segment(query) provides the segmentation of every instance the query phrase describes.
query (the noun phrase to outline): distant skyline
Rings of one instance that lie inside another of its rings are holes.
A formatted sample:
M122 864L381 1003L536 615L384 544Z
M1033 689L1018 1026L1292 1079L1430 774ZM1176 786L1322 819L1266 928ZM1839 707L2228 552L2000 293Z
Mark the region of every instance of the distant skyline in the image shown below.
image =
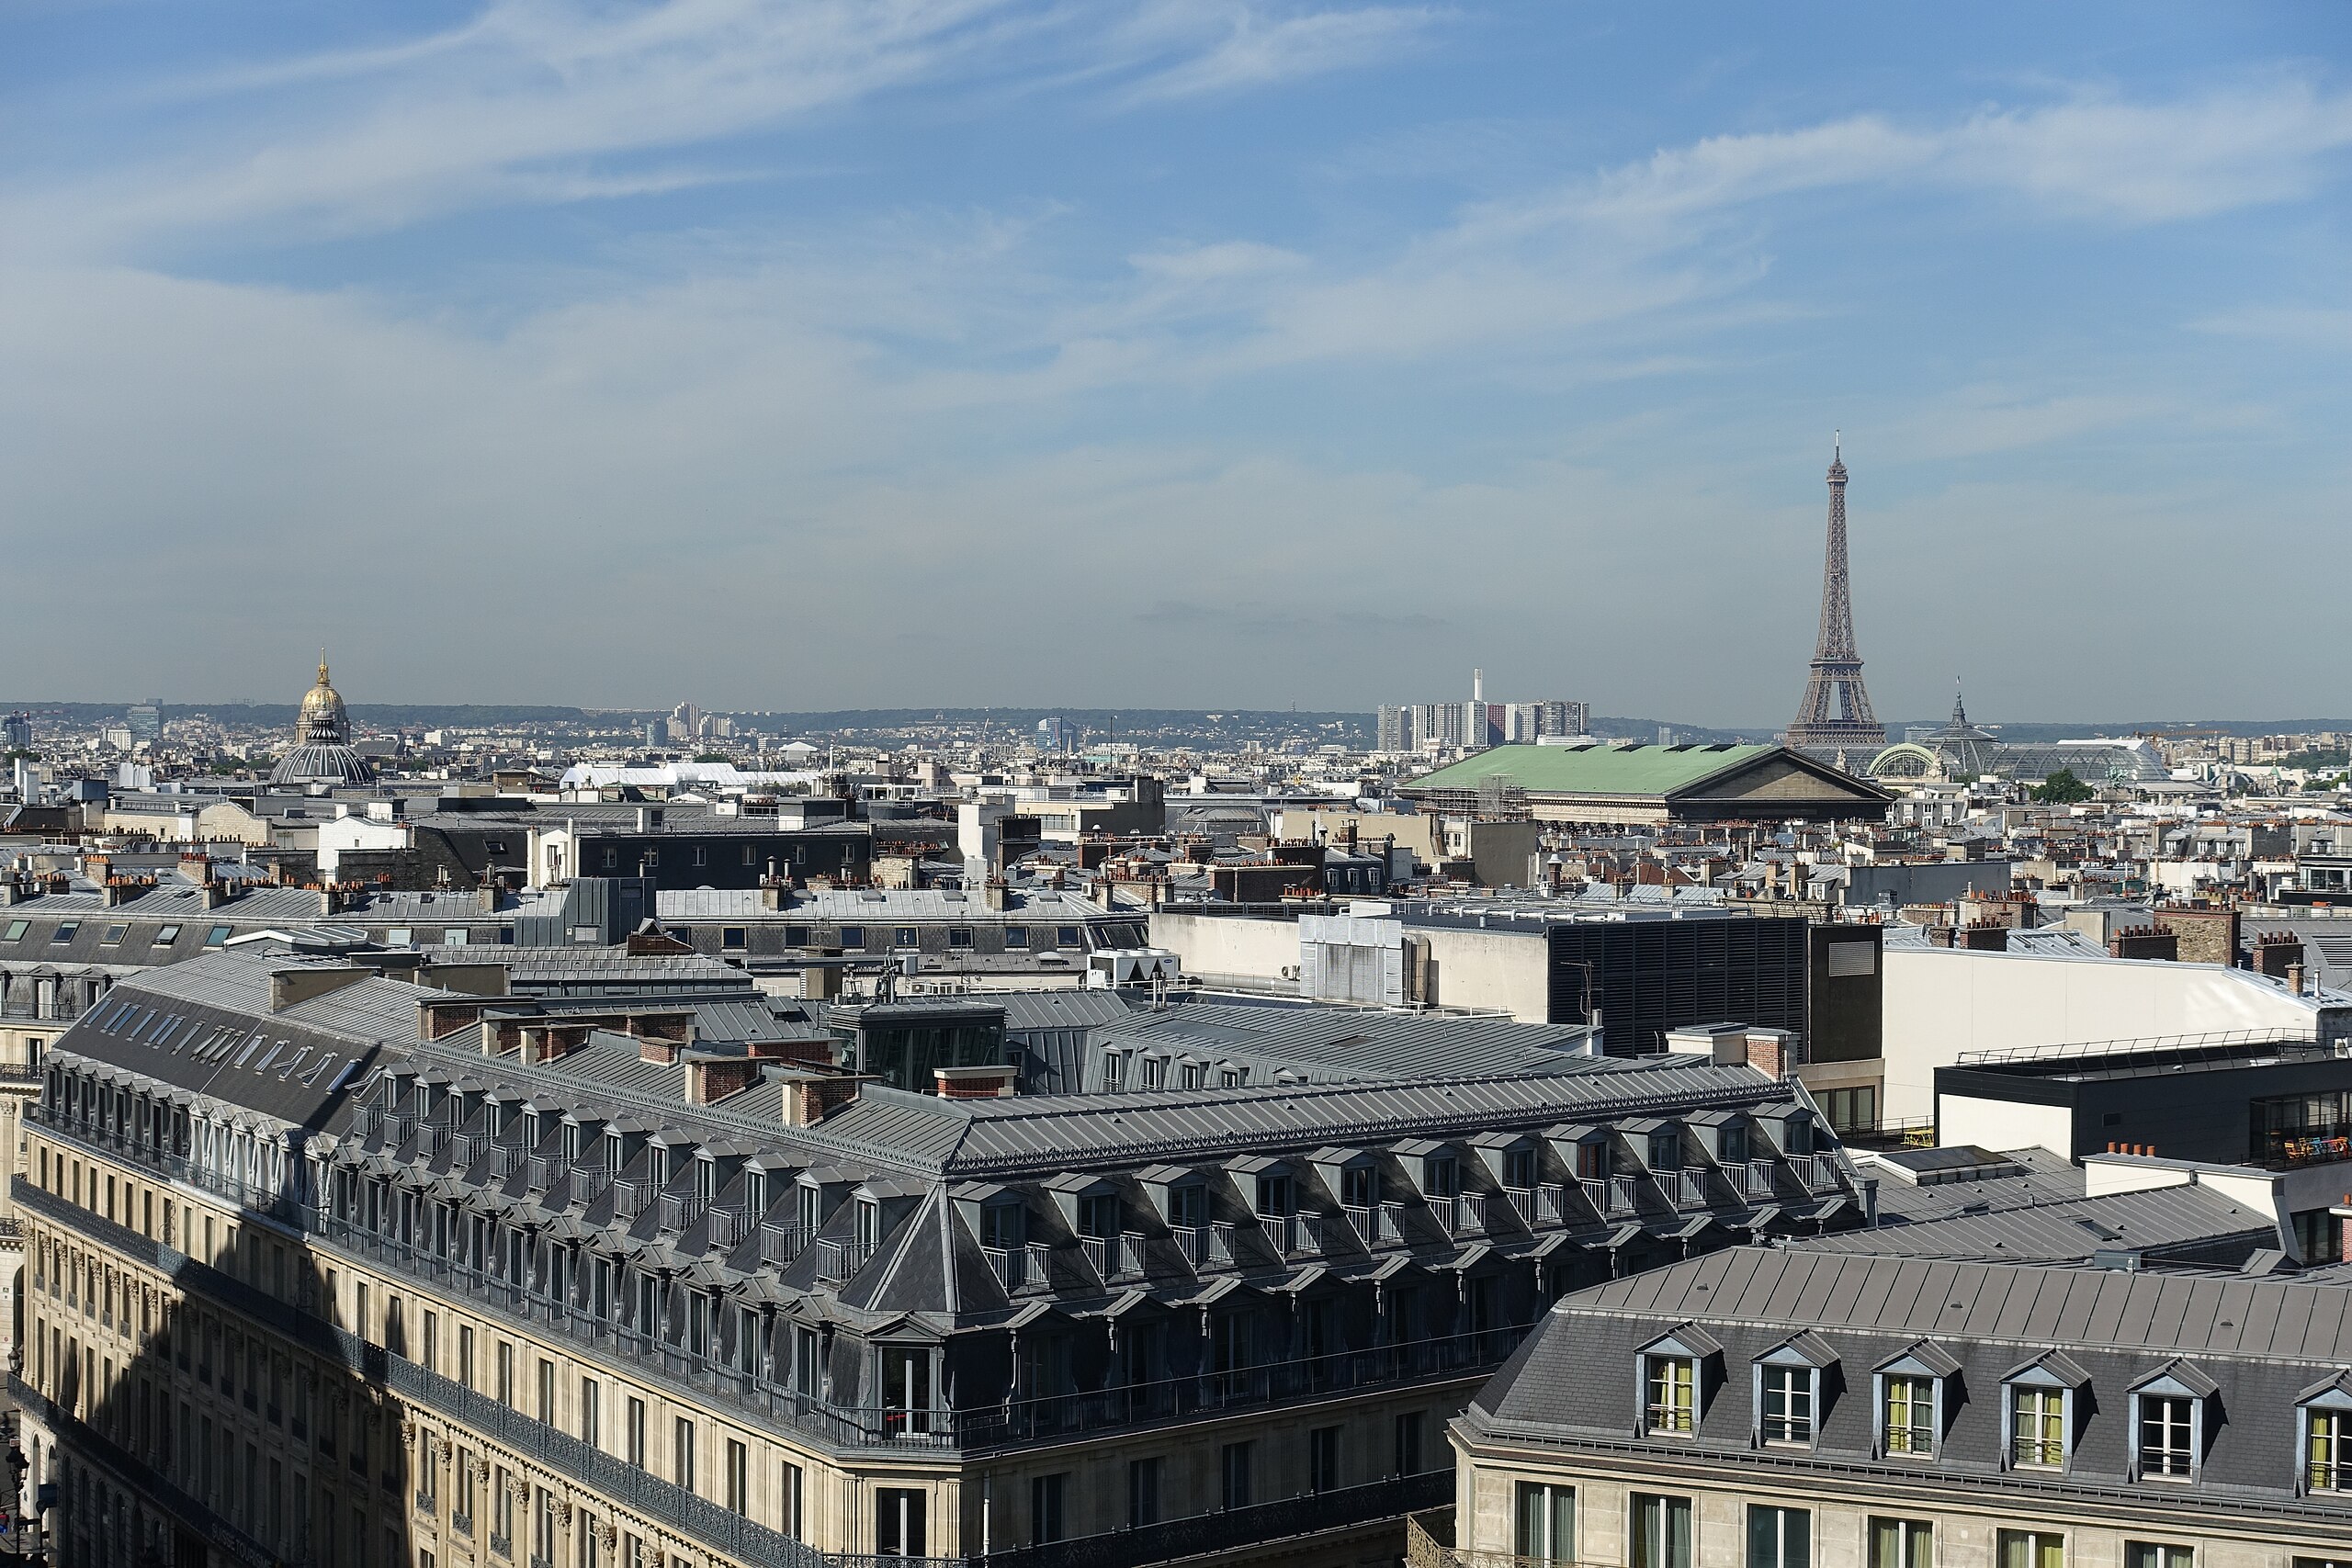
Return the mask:
M2345 707L2324 642L2352 489L2352 10L2336 5L1645 7L925 0L162 6L32 0L0 21L0 504L9 553L0 685L63 700L294 700L324 641L350 700L789 710L958 705L1351 710L1487 692L1729 729L1786 724L1813 648L1831 430L1844 429L1859 649L1881 714L1945 713L1956 674L1983 719Z

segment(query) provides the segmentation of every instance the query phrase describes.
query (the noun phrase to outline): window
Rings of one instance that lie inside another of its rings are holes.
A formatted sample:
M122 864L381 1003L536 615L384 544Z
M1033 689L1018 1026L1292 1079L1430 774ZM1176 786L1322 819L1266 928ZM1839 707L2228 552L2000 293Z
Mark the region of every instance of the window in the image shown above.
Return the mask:
M695 867L705 867L707 863L707 846L696 845L692 847L691 863Z
M876 1490L876 1551L878 1556L918 1557L927 1555L925 1518L926 1493L917 1489L883 1487Z
M51 938L52 944L63 944L71 942L78 932L80 922L73 920L60 922Z
M1163 1461L1159 1456L1130 1460L1127 1470L1128 1526L1133 1529L1159 1523L1160 1516L1160 1485Z
M2065 1389L2016 1383L2010 1387L2011 1459L2019 1466L2062 1468L2066 1459Z
M1810 1511L1806 1509L1750 1504L1747 1508L1747 1568L1810 1568Z
M0 938L10 943L22 940L28 930L29 922L24 919L16 919L8 922L5 936Z
M950 927L948 933L948 945L951 950L969 950L974 944L973 931L969 928L958 927Z
M1997 1568L2064 1568L2064 1544L2063 1536L2054 1533L2007 1530L1998 1531Z
M600 1446L600 1402L601 1385L594 1377L582 1376L580 1389L580 1435L582 1441L593 1448Z
M458 1381L469 1389L474 1387L474 1354L475 1334L471 1326L461 1325L458 1331Z
M647 1469L647 1405L641 1398L631 1396L626 1400L626 1458L629 1463L640 1469Z
M1423 1184L1426 1196L1434 1199L1450 1199L1459 1193L1459 1174L1457 1162L1451 1155L1433 1155L1423 1157Z
M2303 1434L2307 1486L2312 1491L2352 1491L2352 1451L2347 1451L2347 1445L2352 1445L2352 1407L2305 1406Z
M840 928L840 945L845 949L864 949L866 944L866 935L865 928L859 925L844 925Z
M232 932L232 927L224 924L218 924L210 927L206 937L204 945L209 949L223 947Z
M1574 1562L1576 1490L1569 1486L1521 1481L1515 1484L1513 1535L1515 1555L1533 1562Z
M724 952L745 952L748 947L748 929L743 927L721 927L721 947Z
M2194 1551L2190 1546L2165 1543L2126 1541L2124 1549L2124 1568L2194 1568Z
M673 1480L683 1489L692 1492L695 1486L695 1427L691 1418L680 1417L675 1420L673 1430Z
M1669 1355L1653 1355L1646 1358L1645 1429L1651 1434L1690 1435L1694 1428L1695 1403L1695 1364L1690 1358Z
M1064 1503L1067 1472L1032 1477L1031 1495L1030 1539L1033 1547L1050 1544L1064 1540Z
M1080 928L1073 926L1063 926L1057 928L1057 945L1063 948L1076 948L1081 945Z
M778 1497L778 1530L793 1540L802 1540L805 1476L802 1466L789 1461L780 1462Z
M1029 931L1026 926L1009 926L1004 928L1003 943L1006 949L1013 951L1026 950L1029 945Z
M2143 1476L2183 1480L2192 1478L2196 1466L2197 1434L2196 1402L2190 1396L2142 1392L2137 1397L2139 1405L2138 1443L2140 1472Z
M1869 1557L1867 1568L1934 1568L1933 1532L1931 1521L1874 1517L1869 1520Z
M1692 1568L1692 1503L1689 1497L1634 1494L1632 1499L1632 1546L1630 1568Z
M725 1504L729 1511L739 1515L746 1515L749 1511L749 1496L748 1446L741 1440L729 1438L727 1443L726 1457Z
M1167 1059L1163 1057L1148 1055L1142 1058L1142 1087L1148 1089L1163 1089L1166 1084Z
M1762 1440L1769 1444L1809 1445L1813 1440L1815 1369L1804 1365L1768 1364L1760 1368L1761 1393L1759 1418Z
M1822 1095L1823 1105L1832 1129L1839 1133L1873 1132L1878 1126L1877 1090L1875 1085L1828 1090Z
M514 1401L514 1346L509 1342L501 1341L497 1344L494 1357L495 1366L496 1396L501 1404L512 1406Z
M1336 1490L1339 1486L1339 1463L1340 1427L1335 1426L1312 1428L1308 1434L1309 1441L1308 1467L1310 1490L1319 1492Z
M1102 1077L1102 1088L1107 1092L1116 1092L1124 1088L1125 1054L1118 1051L1105 1052L1103 1059Z
M1935 1381L1927 1377L1890 1373L1883 1377L1882 1401L1882 1439L1884 1451L1891 1455L1932 1457L1936 1450Z
M917 928L906 927L894 928L893 945L898 948L913 948L919 946L919 935Z
M537 1366L537 1418L542 1424L553 1425L555 1420L555 1366L550 1360L540 1359Z
M443 944L447 946L463 946L469 944L470 935L467 928L452 927L444 929L442 933Z
M107 926L102 934L101 945L113 946L120 944L128 931L128 925L119 923Z
M1221 1508L1229 1510L1249 1506L1252 1499L1252 1461L1254 1443L1248 1441L1223 1444L1221 1451L1220 1482Z
M153 940L153 945L162 946L169 945L176 942L182 929L178 924L167 924L159 929Z
M1503 1182L1506 1187L1524 1190L1535 1189L1539 1181L1539 1162L1536 1151L1531 1148L1513 1148L1505 1151Z
M1424 1436L1426 1424L1424 1412L1414 1411L1398 1414L1394 1421L1394 1474L1409 1476L1420 1474L1424 1467Z
M804 948L812 945L810 928L806 926L786 926L784 932L785 945L788 947Z

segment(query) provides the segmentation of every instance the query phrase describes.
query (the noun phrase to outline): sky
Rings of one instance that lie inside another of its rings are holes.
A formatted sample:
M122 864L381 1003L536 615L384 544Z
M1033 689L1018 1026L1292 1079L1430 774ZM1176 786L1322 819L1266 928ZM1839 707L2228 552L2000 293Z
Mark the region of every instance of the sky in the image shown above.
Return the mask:
M350 700L787 709L946 705L1352 708L1488 693L1724 727L1781 726L1794 711L1817 625L1826 462L1842 430L1859 644L1882 717L1941 715L1959 679L1978 720L2346 714L2352 703L2332 641L2352 489L2352 6L1354 4L1335 0L491 0L491 4L19 0L0 24L0 691L12 697L292 700L322 644Z

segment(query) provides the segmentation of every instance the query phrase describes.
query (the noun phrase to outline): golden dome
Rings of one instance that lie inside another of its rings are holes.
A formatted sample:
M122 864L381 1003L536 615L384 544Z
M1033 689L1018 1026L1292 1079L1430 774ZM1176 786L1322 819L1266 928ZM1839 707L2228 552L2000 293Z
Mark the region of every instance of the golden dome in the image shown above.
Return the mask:
M332 686L327 664L322 660L318 669L316 684L303 695L300 705L301 717L308 718L316 716L331 716L338 719L344 716L344 705L341 698Z

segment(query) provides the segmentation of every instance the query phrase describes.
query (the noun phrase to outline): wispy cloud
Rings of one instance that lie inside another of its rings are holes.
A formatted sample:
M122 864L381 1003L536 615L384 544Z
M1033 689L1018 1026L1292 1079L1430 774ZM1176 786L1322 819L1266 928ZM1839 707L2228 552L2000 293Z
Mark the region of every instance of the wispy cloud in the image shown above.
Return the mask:
M155 99L208 102L220 119L198 127L177 154L10 182L16 246L102 254L191 234L258 238L379 231L469 208L585 199L645 188L628 160L707 147L910 89L956 89L1012 78L1110 81L1119 101L1163 100L1250 87L1379 62L1435 15L1386 7L1269 11L1262 0L1158 8L1140 22L1111 7L992 0L671 0L643 7L607 7L579 0L495 0L466 24L400 44L324 52L155 85Z
M1261 87L1385 62L1408 50L1443 17L1433 8L1385 6L1318 10L1298 15L1272 17L1246 5L1206 8L1205 15L1221 19L1217 34L1207 48L1130 84L1123 97L1129 103L1148 103ZM1195 25L1204 13L1203 6L1187 7Z

